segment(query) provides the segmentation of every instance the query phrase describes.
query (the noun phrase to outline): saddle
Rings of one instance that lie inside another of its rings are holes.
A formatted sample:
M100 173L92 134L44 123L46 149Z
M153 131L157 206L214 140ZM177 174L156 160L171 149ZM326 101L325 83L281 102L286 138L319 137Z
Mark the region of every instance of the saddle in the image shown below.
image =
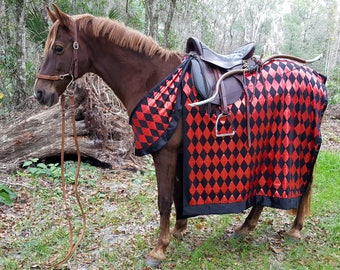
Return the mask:
M215 52L197 38L191 37L187 40L186 49L186 53L192 56L191 65L191 71L195 88L203 99L206 99L210 97L215 89L216 84L221 75L231 70L244 67L245 62L253 56L255 49L255 43L249 43L238 48L228 55L222 55ZM242 94L243 88L241 77L243 75L235 75L226 79L221 84L222 90L227 99L227 105L234 103ZM221 105L220 97L217 97L212 103L217 105Z
M242 46L235 50L230 54L226 55L222 55L215 52L197 38L191 37L187 40L186 51L191 57L191 72L194 86L202 99L208 99L212 97L215 91L216 85L221 76L232 70L254 69L256 65L254 61L251 60L254 54L255 48L255 43L249 43ZM243 74L239 72L225 78L224 77L216 91L218 91L218 95L209 102L215 105L220 106L221 110L216 123L216 135L219 136L233 135L235 131L220 134L218 131L219 122L226 122L222 119L230 116L227 105L229 105L237 101L243 93Z

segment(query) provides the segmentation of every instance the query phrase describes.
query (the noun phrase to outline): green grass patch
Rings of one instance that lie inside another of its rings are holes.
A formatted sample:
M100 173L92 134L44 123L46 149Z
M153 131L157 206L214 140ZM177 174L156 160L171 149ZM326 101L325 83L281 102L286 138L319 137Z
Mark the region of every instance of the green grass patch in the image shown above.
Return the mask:
M340 195L340 153L336 152L325 152L321 151L318 157L314 177L314 193L312 206L312 210L315 215L321 215L325 212L336 213L340 213L339 193Z

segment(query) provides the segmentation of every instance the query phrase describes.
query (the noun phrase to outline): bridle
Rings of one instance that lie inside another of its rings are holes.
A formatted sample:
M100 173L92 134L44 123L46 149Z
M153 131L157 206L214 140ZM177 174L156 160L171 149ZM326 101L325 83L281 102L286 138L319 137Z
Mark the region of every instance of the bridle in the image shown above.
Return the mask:
M36 76L37 79L49 80L54 81L63 80L68 77L71 77L71 81L69 85L75 80L78 78L78 53L79 45L77 35L77 28L75 20L71 19L73 24L74 33L73 52L69 70L69 72L65 74L59 75L49 75L37 73Z

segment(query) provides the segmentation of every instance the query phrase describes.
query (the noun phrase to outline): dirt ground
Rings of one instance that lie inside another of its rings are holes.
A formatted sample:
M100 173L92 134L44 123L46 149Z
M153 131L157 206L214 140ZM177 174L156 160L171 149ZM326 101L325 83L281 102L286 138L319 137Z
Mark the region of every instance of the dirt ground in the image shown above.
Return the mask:
M323 138L321 149L324 150L328 150L335 151L340 153L340 104L336 104L338 105L329 105L325 113L322 124L322 140Z

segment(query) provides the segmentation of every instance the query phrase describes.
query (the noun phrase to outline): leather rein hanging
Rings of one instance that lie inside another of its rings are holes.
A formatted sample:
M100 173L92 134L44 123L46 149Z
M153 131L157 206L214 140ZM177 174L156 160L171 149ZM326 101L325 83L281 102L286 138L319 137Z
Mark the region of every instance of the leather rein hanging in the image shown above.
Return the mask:
M65 168L64 164L65 156L64 150L65 144L65 131L66 127L65 110L65 94L61 95L62 126L61 155L61 172L62 184L63 198L65 206L65 210L67 221L69 228L69 248L68 252L60 262L53 261L48 263L49 266L55 267L64 263L72 256L84 235L86 227L86 216L82 205L80 201L80 197L78 192L80 167L81 161L80 151L76 131L75 111L74 90L69 88L74 87L74 80L78 78L78 53L79 45L77 37L77 29L76 22L72 19L74 31L73 53L70 65L69 73L58 75L54 75L36 74L36 79L50 80L52 81L63 80L68 77L72 77L70 83L67 85L66 90L70 102L73 134L77 155L77 167L75 176L74 193L81 213L82 223L82 228L77 241L73 244L73 228L70 215L71 211L69 204L67 201L67 195L65 179Z
M74 96L72 92L69 96L71 111L72 122L73 132L74 141L77 153L77 167L75 175L75 179L73 191L78 205L81 213L82 223L82 227L78 239L74 244L73 239L73 226L72 226L70 213L71 213L70 205L67 201L67 194L65 178L65 168L64 164L65 156L64 150L65 142L65 131L66 127L65 106L65 97L64 93L61 97L62 117L62 131L61 154L61 172L62 184L63 198L65 206L65 212L69 229L69 249L67 253L61 261L49 263L49 265L55 267L59 265L64 264L74 253L76 249L80 243L85 233L86 227L86 215L83 208L78 191L79 181L78 182L80 169L81 159L79 146L76 131L75 108Z

